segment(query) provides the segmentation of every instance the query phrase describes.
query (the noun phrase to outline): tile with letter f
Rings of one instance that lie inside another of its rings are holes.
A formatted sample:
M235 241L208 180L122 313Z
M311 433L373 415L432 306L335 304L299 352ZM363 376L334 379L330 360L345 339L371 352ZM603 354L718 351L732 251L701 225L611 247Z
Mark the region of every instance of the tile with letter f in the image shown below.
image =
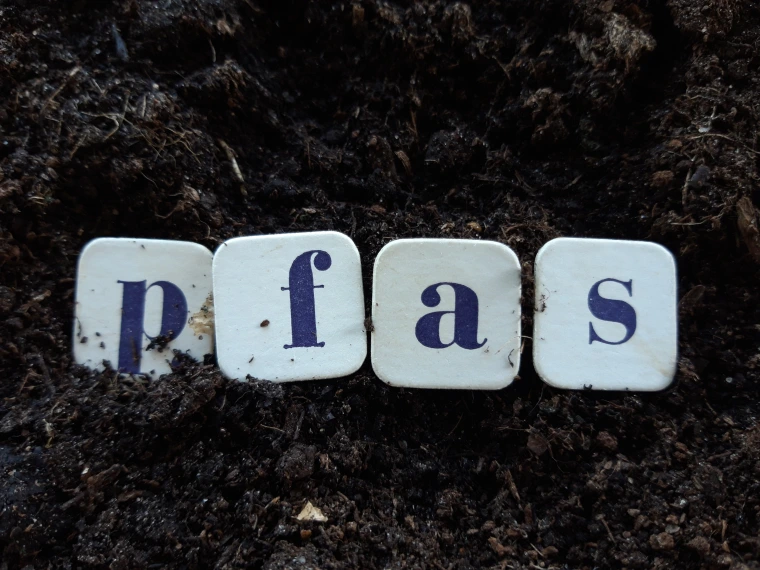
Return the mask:
M336 232L320 232L242 237L229 240L216 249L213 265L214 290L217 330L217 359L222 372L228 377L243 380L248 376L278 382L333 378L351 374L361 366L366 356L367 342L364 321L365 310L359 252L349 236Z
M657 391L669 387L675 375L677 360L677 289L675 260L670 252L660 245L651 242L576 238L559 238L549 242L537 254L535 266L534 361L536 371L545 382L555 387L569 389Z
M521 274L519 261L510 248L497 242L453 239L401 239L389 243L379 253L374 266L372 312L372 366L379 378L392 386L407 387L461 389L500 389L510 384L517 374L520 362Z
M213 352L214 323L213 318L211 252L199 244L180 241L121 238L101 238L89 242L80 254L77 271L73 352L77 363L99 370L104 369L106 362L121 373L149 375L153 377L170 372L175 350L183 352L198 360Z

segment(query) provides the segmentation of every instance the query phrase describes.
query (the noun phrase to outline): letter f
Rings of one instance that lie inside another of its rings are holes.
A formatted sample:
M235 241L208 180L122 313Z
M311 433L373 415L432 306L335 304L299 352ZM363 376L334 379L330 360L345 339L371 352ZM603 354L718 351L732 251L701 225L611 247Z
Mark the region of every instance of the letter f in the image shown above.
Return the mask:
M311 260L314 253L314 265L318 271L325 271L331 267L331 257L327 252L319 250L312 250L299 255L294 261L289 270L289 287L281 287L282 291L288 290L290 294L291 324L292 332L292 344L283 345L285 349L300 347L323 347L326 343L317 341L317 332L314 288L324 288L324 285L314 285L314 279L311 264Z

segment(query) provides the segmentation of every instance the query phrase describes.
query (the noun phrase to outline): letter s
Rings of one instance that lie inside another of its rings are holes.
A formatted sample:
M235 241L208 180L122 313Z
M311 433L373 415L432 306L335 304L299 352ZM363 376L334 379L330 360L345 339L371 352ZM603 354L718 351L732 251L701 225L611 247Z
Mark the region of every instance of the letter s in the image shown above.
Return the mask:
M596 341L610 345L619 345L628 341L636 331L637 323L636 312L631 305L623 301L605 298L600 295L599 290L600 285L606 282L614 282L624 286L632 298L632 279L626 282L611 278L606 278L595 283L589 292L588 299L588 308L596 318L606 321L621 323L625 328L627 332L622 340L615 342L602 339L594 329L593 324L589 321L589 345Z

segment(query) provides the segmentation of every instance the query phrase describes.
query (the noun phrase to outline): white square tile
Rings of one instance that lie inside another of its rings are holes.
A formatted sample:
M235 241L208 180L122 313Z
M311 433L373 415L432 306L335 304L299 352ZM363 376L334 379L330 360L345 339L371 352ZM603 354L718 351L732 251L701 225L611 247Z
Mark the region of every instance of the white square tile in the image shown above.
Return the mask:
M677 290L675 261L670 252L661 246L650 242L595 239L561 238L550 241L537 254L535 268L534 361L537 372L546 383L559 388L576 389L656 391L667 387L674 377L677 360Z
M144 374L153 377L170 372L174 349L180 350L199 360L213 351L212 253L200 244L179 241L121 238L101 238L88 243L80 254L77 273L73 352L77 363L99 370L104 369L103 361L108 361L113 368L125 373ZM172 339L162 347L152 344L155 338L159 345L164 344L159 337Z
M365 312L359 252L350 238L338 232L314 232L234 238L221 245L215 253L213 266L217 335L217 358L222 372L230 378L243 379L248 375L260 379L280 382L341 377L355 372L366 358L367 340L364 324Z
M372 366L379 378L392 386L459 389L500 389L510 384L518 372L520 360L520 304L521 286L519 261L510 248L497 242L447 239L404 239L390 242L378 254L374 267L372 313Z

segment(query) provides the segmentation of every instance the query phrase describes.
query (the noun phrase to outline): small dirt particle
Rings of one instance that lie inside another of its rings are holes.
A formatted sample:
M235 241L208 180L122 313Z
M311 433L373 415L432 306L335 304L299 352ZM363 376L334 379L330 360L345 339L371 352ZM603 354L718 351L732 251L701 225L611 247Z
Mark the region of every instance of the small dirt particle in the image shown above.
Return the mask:
M296 518L300 521L305 521L326 522L328 519L318 507L314 506L311 502L307 502L306 504Z
M596 443L603 449L609 452L613 452L617 450L618 444L617 439L606 431L602 431L597 435L596 439Z
M393 158L395 156L388 141L384 137L375 135L370 138L367 145L370 163L373 169L379 170L386 176L394 180L397 178L397 173Z
M403 150L399 150L395 152L395 154L402 164L407 175L412 176L412 171L411 162L407 154Z
M558 555L559 552L557 548L553 546L546 546L542 551L542 556L545 558L552 558Z
M193 330L196 335L208 334L210 335L214 334L214 327L215 323L214 318L214 308L213 293L209 293L204 303L200 308L199 311L191 315L188 321L188 325Z
M446 8L444 15L445 19L450 22L452 39L459 43L463 43L470 39L475 33L472 21L472 12L469 5L461 2L456 2Z
M496 555L501 558L513 553L515 551L509 547L504 547L498 539L494 537L490 537L488 540L489 545Z
M700 165L696 170L687 183L687 187L694 189L700 189L704 187L709 180L710 176L710 168L704 165Z
M675 173L667 169L662 171L657 171L652 175L651 184L654 187L660 188L669 186L673 181L675 177Z
M354 27L358 27L364 22L365 12L364 8L357 4L353 4L352 7L352 24Z
M296 443L291 446L282 456L277 466L277 471L279 475L289 480L301 480L310 477L314 471L314 467L316 456L316 447Z
M15 304L16 299L16 295L14 290L9 287L4 286L0 286L0 314L4 314L10 312L13 308Z
M534 433L529 435L527 443L527 446L529 450L538 456L543 455L549 448L549 444L547 440L543 436L539 434Z
M92 476L87 479L87 484L90 489L97 490L106 487L115 481L119 476L123 470L122 464L113 464L111 467Z
M673 550L675 546L675 542L672 536L666 532L662 532L662 533L651 535L649 539L649 544L654 550L659 551L668 551Z
M696 307L700 305L705 293L706 289L705 285L696 285L685 294L683 296L679 302L678 308L680 313L687 314L692 313Z
M260 327L265 327L269 326L270 322L267 318L260 323Z

